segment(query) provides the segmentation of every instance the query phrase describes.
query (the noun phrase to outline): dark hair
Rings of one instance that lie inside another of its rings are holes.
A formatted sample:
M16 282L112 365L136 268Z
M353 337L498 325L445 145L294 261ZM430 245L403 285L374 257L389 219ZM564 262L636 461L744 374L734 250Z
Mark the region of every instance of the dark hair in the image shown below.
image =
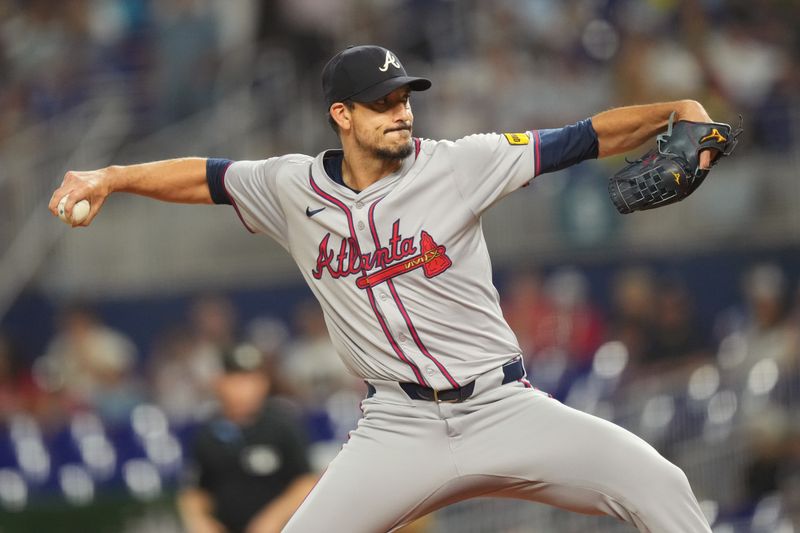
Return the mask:
M327 119L330 126L337 135L339 134L339 126L330 114L329 110L327 114ZM348 99L341 102L349 109L352 110L355 106L354 101Z

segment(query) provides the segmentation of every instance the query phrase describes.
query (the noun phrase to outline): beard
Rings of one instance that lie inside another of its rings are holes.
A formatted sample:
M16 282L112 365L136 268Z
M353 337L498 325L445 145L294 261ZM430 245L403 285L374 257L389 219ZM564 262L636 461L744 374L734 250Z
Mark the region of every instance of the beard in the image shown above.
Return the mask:
M356 136L356 142L364 149L377 158L386 161L396 161L405 159L413 153L414 149L414 143L410 137L406 144L399 146L382 146L377 142L373 143L367 142Z
M406 158L412 154L414 149L413 142L410 138L408 143L402 146L390 148L380 147L373 148L373 154L380 159L392 161L393 160L401 160Z

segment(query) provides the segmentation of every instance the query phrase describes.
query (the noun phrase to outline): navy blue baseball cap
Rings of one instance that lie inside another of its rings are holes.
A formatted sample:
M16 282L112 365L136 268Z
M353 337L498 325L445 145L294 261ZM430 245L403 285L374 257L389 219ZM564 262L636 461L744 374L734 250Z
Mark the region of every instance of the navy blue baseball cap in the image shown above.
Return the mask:
M348 100L364 103L374 101L407 84L413 91L424 91L431 87L431 81L425 78L408 76L404 68L394 53L387 49L376 45L361 45L349 47L335 55L325 66L322 73L322 85L327 105Z

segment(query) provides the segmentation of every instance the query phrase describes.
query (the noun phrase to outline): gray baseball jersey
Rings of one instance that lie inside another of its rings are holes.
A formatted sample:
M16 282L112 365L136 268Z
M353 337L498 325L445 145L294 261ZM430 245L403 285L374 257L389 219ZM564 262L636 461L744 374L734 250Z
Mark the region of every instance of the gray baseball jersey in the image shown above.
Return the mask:
M290 155L259 161L235 161L225 173L224 185L249 231L268 233L290 252L322 307L332 339L347 368L362 378L414 382L440 390L457 387L521 354L517 340L502 316L497 292L492 284L490 259L480 225L481 213L509 193L528 183L536 175L536 133L474 135L455 141L415 140L415 152L405 160L401 168L358 193L331 180L323 166L324 153L317 156Z
M316 157L290 155L259 161L232 162L222 178L229 199L250 231L269 234L290 252L321 304L333 342L348 368L369 383L369 394L362 404L364 417L303 504L286 525L284 532L337 531L368 533L392 530L440 507L470 497L491 495L536 501L579 512L610 515L629 522L643 532L711 533L684 474L645 442L619 426L564 406L525 381L517 340L502 316L480 221L483 212L507 194L525 185L539 173L573 162L560 147L571 145L569 134L557 134L555 156L545 155L547 130L516 134L473 135L454 142L414 139L415 149L398 170L358 193L333 180L325 170L325 152ZM459 403L446 403L441 394L430 397L409 382L460 396Z

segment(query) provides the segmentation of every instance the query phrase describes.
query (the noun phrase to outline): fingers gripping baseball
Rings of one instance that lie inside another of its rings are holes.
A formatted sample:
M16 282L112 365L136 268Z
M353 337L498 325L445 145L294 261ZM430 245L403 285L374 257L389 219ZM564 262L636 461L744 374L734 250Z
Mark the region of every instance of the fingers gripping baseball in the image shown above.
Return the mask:
M48 207L54 216L62 216L65 221L74 227L81 226L88 226L98 213L109 193L108 188L105 184L105 170L96 170L94 171L68 171L65 175L61 185L52 195ZM89 205L88 214L81 218L84 214L80 208L76 210L75 205L85 200Z

